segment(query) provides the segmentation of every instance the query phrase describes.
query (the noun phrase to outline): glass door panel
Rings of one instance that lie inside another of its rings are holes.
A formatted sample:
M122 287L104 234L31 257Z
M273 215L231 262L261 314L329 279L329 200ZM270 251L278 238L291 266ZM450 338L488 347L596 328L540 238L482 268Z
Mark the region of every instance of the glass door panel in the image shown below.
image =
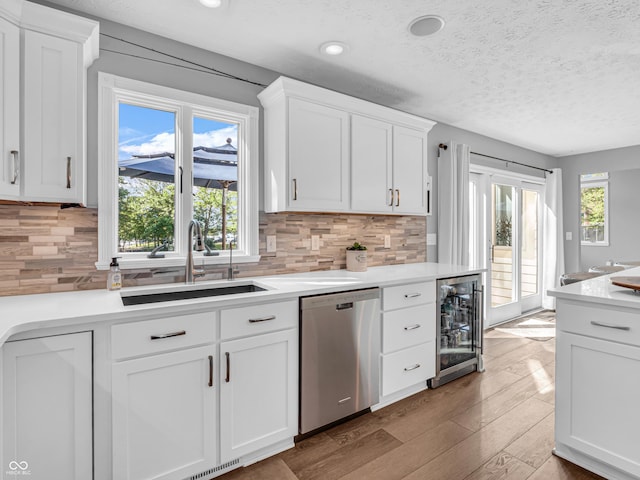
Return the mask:
M518 316L523 312L537 308L541 305L541 243L542 239L541 226L541 217L544 186L540 184L528 182L521 179L487 173L475 173L470 178L470 195L474 195L474 199L471 203L472 226L475 230L472 234L471 254L488 269L485 280L487 294L486 309L486 326L495 325Z
M522 265L521 272L521 299L539 293L538 280L538 192L530 190L522 189L522 222L521 261Z
M515 300L514 276L514 231L515 187L507 185L492 184L492 238L491 243L492 247L491 258L491 291L490 299L492 308L510 303Z

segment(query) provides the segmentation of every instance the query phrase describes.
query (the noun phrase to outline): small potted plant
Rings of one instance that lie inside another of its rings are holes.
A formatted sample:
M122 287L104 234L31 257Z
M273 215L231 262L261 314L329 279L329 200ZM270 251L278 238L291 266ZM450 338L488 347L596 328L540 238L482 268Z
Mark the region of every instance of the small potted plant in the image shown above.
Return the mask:
M367 270L367 247L355 241L352 245L346 248L346 259L347 271L362 272Z

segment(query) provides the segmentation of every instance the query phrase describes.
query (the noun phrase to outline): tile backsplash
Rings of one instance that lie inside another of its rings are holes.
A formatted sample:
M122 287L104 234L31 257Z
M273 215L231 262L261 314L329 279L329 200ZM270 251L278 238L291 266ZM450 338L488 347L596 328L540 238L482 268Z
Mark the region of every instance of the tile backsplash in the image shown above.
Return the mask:
M426 262L426 218L418 216L399 216L332 214L260 214L259 236L261 260L257 263L236 265L239 277L281 274L346 268L345 248L356 240L368 247L368 266ZM96 271L98 228L97 209L85 208L61 209L57 206L0 205L0 296L106 288L106 271ZM182 267L123 270L123 286L131 286L185 281ZM205 280L221 279L226 272L226 266L207 266ZM269 234L276 237L276 252L266 253L266 238ZM311 235L319 236L319 250L311 251ZM384 235L390 235L390 248L384 248Z

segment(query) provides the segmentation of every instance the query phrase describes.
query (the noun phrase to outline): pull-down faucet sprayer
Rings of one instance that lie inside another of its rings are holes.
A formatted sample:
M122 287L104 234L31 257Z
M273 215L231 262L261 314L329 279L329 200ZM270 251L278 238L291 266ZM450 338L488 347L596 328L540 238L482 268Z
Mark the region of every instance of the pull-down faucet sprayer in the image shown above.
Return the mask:
M187 242L188 248L185 269L185 284L191 284L195 283L195 278L205 275L204 270L194 268L193 255L193 236L195 230L196 242L196 251L204 251L204 242L200 224L195 220L191 220L188 227L188 235Z

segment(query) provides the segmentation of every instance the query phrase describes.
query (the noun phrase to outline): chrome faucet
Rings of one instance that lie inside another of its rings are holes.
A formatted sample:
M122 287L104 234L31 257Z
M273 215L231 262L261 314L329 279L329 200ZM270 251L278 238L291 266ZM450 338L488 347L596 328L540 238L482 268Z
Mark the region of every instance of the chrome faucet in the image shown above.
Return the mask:
M195 269L193 259L193 236L195 230L196 242L196 251L204 251L204 243L200 223L194 220L191 220L188 227L188 235L187 242L188 246L185 270L185 284L191 284L195 283L195 278L205 275L204 269Z

